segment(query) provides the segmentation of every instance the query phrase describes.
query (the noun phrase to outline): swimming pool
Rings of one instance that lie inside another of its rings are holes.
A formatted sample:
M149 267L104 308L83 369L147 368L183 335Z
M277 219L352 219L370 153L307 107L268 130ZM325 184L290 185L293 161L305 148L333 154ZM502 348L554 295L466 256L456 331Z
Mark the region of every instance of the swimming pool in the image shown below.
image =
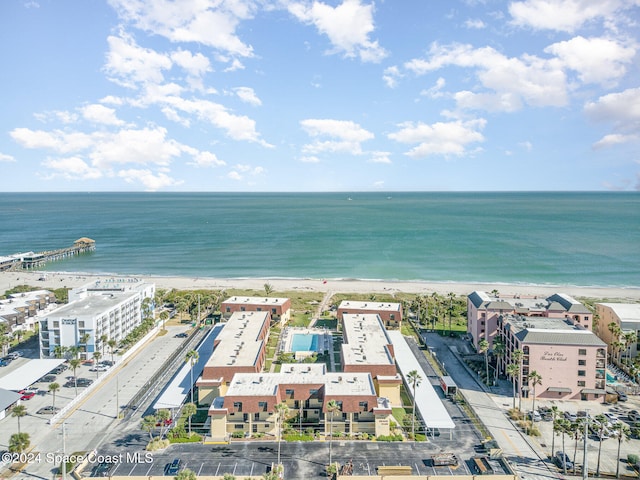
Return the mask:
M291 344L291 352L307 351L311 351L318 352L319 335L315 334L293 334Z
M606 379L607 383L612 383L616 382L617 378L609 373L608 371L606 374Z

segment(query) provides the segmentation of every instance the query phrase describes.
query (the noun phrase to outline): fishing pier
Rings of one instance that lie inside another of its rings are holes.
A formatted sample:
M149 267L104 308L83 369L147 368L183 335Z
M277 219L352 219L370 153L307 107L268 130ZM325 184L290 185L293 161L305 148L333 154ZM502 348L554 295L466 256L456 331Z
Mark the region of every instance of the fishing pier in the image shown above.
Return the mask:
M36 253L32 252L14 254L6 257L0 257L0 271L30 269L40 267L50 262L60 260L85 253L93 252L96 247L96 242L90 238L84 237L75 241L71 247L45 251Z

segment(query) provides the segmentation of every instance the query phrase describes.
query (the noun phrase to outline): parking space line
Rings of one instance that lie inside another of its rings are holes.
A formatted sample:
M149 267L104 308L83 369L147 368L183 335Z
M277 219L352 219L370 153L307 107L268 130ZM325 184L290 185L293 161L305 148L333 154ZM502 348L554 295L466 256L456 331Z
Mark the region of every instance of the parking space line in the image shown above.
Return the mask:
M253 476L253 471L255 464L255 462L252 462L251 466L250 475L248 476Z
M201 465L197 473L197 476L200 476L201 471L204 465L204 463L201 463Z
M130 474L132 474L136 467L135 463L129 472L128 476L133 476Z
M149 473L153 467L154 464L152 462L148 470L147 471L145 476L149 476Z
M237 461L234 465L232 475L235 475L236 470L237 466Z
M218 472L220 468L220 463L219 463L214 476L218 476Z

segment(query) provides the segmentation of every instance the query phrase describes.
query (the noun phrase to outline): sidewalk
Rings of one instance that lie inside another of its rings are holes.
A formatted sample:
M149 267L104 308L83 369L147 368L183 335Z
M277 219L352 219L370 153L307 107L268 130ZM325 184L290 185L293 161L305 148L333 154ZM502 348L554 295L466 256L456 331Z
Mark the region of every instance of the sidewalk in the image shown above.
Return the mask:
M505 414L505 409L511 407L511 393L507 396L501 394L499 386L494 394L471 373L458 354L451 349L449 339L434 333L427 333L423 335L427 344L436 354L440 361L445 363L447 371L457 384L460 392L491 434L492 438L496 440L503 451L503 455L509 462L520 478L536 480L566 478L558 473L556 469L545 462L545 457L540 457L540 452L544 451L539 444L524 435L510 420ZM506 403L504 410L498 405Z

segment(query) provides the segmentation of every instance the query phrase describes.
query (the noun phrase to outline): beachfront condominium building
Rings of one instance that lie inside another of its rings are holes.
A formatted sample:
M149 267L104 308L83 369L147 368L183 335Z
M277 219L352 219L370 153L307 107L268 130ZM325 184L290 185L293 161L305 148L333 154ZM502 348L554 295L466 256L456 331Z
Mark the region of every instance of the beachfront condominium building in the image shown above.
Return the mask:
M62 348L78 347L81 359L91 359L94 352L102 350L105 346L103 340L107 342L112 339L118 342L125 338L136 326L140 325L145 315L153 316L153 301L156 285L143 282L133 278L116 278L106 281L96 281L69 291L69 303L48 313L40 319L40 358L54 358Z
M610 303L595 303L597 319L597 333L600 338L606 342L609 347L609 351L613 362L620 364L623 359L633 359L638 355L640 338L640 304Z
M229 318L234 312L249 312L253 311L260 312L269 312L272 321L275 323L285 324L289 320L291 312L291 302L289 298L259 297L247 297L233 296L221 303L221 310L222 314L225 318Z
M266 345L268 337L271 318L269 311L239 311L232 314L215 340L213 353L205 364L201 377L197 381L199 403L211 404L215 398L225 396L234 376L239 373L257 373L262 371L266 355Z
M378 314L344 314L341 319L343 342L341 346L341 360L342 368L345 374L358 372L371 374L378 396L386 398L394 406L401 407L400 389L402 382L402 378L397 372L397 367L395 362L393 345L387 333L382 320Z
M330 431L351 434L389 435L393 418L391 405L388 400L377 396L371 375L366 373L327 372L324 364L283 364L279 373L239 373L235 375L224 397L216 398L208 411L211 422L211 438L224 439L234 434L249 435L278 435L278 405L287 404L286 420L291 427L300 431L312 430L326 435ZM333 411L328 407L331 400L337 404L337 411Z
M492 349L493 341L497 333L498 320L501 316L509 314L522 316L567 319L570 323L591 331L593 319L593 314L588 308L568 295L561 293L557 293L547 297L517 295L511 296L502 296L496 291L489 293L482 291L475 291L467 297L467 330L471 337L474 345L477 349L480 340L486 339Z
M345 300L340 303L337 312L338 319L342 319L345 314L376 314L380 316L386 328L400 328L403 314L401 303L395 303L368 301L359 301Z
M0 323L6 324L8 333L19 335L25 332L35 330L35 326L38 320L37 315L51 305L55 305L56 301L55 293L45 290L37 290L35 291L25 292L10 294L7 299L0 300Z
M591 331L575 323L572 319L504 314L497 319L497 335L501 336L505 343L505 354L498 359L498 371L504 373L508 365L515 363L514 353L517 349L523 352L521 367L521 384L519 374L512 377L516 391L521 391L524 397L532 397L534 388L536 398L555 400L591 400L604 399L606 379L606 344ZM540 383L535 385L530 380L530 374L535 371L540 377Z

